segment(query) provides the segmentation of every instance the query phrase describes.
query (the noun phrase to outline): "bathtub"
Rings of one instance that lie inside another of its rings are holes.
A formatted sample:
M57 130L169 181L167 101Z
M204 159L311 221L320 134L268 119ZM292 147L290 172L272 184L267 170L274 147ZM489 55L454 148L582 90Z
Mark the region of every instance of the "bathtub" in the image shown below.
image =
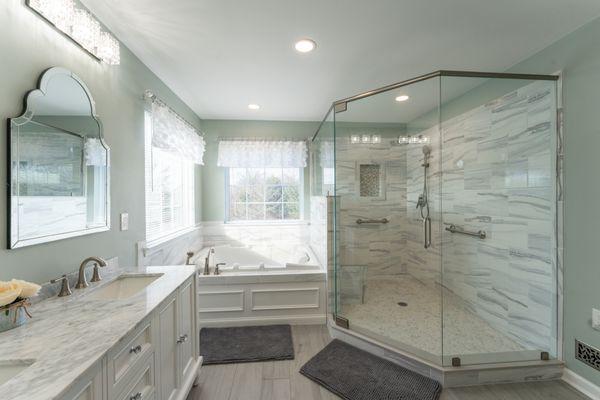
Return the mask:
M199 325L204 326L236 326L286 323L293 324L324 324L326 320L326 272L319 264L310 248L301 247L285 250L267 246L239 247L226 245L214 247L214 263L225 263L220 269L220 274L203 275L204 260L211 248L202 249L197 258L198 272L198 305Z
M310 248L298 246L291 249L283 249L273 246L252 246L240 247L226 245L212 247L203 250L198 260L198 265L203 267L203 261L210 249L214 249L212 264L223 263L226 265L219 267L223 274L237 273L239 272L258 273L296 271L320 270L321 268L315 256Z

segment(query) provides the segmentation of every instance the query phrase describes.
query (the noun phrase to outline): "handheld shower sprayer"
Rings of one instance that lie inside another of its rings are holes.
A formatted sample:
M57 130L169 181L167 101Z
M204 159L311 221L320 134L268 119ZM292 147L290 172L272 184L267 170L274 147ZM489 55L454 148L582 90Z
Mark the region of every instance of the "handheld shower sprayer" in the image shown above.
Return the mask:
M417 206L420 210L421 217L423 221L424 237L424 248L427 248L431 246L431 222L429 205L428 198L428 179L427 175L429 166L429 158L431 154L431 147L425 144L422 149L423 155L423 163L422 165L424 169L423 184L423 191L418 199Z

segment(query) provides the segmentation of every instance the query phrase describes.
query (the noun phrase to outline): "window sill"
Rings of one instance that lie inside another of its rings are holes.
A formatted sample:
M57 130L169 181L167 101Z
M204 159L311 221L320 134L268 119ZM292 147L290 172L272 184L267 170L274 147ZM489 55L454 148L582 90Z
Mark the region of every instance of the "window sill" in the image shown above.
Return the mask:
M198 230L199 226L193 226L191 227L185 228L154 239L146 242L145 249L152 249L160 246L177 239L183 236Z
M300 226L309 225L309 221L305 220L297 220L279 221L275 220L269 221L262 221L224 221L224 225L235 226Z

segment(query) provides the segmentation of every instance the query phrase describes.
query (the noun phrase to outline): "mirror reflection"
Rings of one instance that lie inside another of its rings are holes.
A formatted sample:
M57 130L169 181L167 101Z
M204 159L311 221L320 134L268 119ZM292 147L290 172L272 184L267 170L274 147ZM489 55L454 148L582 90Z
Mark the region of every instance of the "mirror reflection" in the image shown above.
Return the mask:
M92 97L86 86L77 76L62 68L52 68L42 75L39 88L29 93L26 98L26 110L22 117L10 119L11 160L10 249L109 229L108 212L108 183L109 149L103 141L100 121L95 115Z

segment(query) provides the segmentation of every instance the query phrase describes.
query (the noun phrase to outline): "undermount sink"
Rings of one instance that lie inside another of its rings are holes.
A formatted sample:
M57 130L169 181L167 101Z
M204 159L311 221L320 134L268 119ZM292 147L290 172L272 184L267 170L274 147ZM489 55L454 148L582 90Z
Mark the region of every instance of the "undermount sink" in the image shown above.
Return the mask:
M31 365L35 361L29 360L11 360L7 361L0 361L0 386L14 377L23 371Z
M148 286L162 276L164 274L156 274L146 275L126 275L120 276L110 283L96 290L88 295L86 299L96 299L113 300L126 299L136 294Z

